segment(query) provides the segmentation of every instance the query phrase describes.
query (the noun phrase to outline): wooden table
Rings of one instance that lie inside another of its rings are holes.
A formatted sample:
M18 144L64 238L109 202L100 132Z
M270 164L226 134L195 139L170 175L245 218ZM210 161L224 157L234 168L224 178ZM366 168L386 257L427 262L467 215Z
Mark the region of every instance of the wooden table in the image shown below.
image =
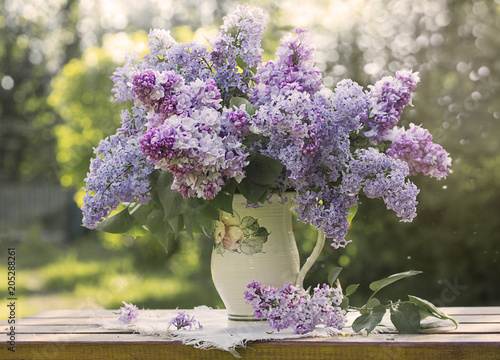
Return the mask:
M416 335L402 335L391 333L363 336L336 336L329 338L310 338L286 341L257 342L249 343L246 349L237 349L244 359L285 359L290 360L307 359L322 360L394 359L415 360L451 359L455 360L470 359L491 360L500 359L500 307L454 307L456 308L441 308L460 323L458 329L443 328ZM76 359L108 360L119 359L235 359L230 353L217 350L201 350L176 342L119 331L105 330L90 322L97 316L116 317L111 310L50 310L16 320L15 335L15 352L9 351L9 324L5 321L0 323L4 338L1 340L0 359L55 359L59 360Z

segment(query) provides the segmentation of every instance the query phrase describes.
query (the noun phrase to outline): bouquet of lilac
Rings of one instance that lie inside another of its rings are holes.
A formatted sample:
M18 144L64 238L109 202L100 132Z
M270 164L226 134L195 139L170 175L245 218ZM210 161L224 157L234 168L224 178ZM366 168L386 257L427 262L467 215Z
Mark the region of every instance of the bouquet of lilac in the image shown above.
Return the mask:
M296 333L301 334L307 333L315 329L316 325L322 325L340 330L343 328L346 322L345 315L345 310L340 308L343 298L341 287L331 287L325 284L316 287L313 291L313 296L299 286L294 286L290 283L284 285L280 288L271 287L254 281L247 286L249 290L245 292L245 301L255 309L254 316L259 320L267 319L270 326L278 331L291 327Z
M117 133L103 140L95 150L96 157L91 161L82 211L84 226L115 233L130 232L134 227L145 228L162 239L185 229L189 234L210 229L220 210L231 212L234 192L242 193L251 204L263 203L273 194L294 191L298 219L323 231L335 248L345 246L349 221L360 197L379 198L404 221L412 221L416 214L418 188L407 177L419 173L440 179L450 174L451 158L440 145L434 143L429 131L412 123L407 130L397 125L404 108L409 105L420 77L411 71L397 71L394 77L385 77L366 89L351 80L340 81L333 90L323 86L321 73L313 61L314 48L312 37L307 30L297 29L281 41L274 60L263 62L261 43L266 17L261 10L244 5L225 18L219 34L207 45L195 42L178 43L165 30L152 30L149 35L149 53L142 58L132 54L113 75L115 101L129 101L134 105L122 114L122 124ZM125 207L111 217L121 204Z

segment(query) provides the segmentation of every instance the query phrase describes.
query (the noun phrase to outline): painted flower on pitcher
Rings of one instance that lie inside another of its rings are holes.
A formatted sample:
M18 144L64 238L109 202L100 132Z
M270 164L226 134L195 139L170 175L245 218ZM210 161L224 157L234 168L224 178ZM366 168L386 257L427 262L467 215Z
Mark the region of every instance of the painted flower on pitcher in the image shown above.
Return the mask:
M222 211L220 213L220 221L216 221L214 235L215 245L215 249L217 253L222 255L224 252L229 251L250 255L263 252L263 244L267 241L269 233L265 228L260 226L257 219L247 216L240 220L240 216L236 211L232 214Z

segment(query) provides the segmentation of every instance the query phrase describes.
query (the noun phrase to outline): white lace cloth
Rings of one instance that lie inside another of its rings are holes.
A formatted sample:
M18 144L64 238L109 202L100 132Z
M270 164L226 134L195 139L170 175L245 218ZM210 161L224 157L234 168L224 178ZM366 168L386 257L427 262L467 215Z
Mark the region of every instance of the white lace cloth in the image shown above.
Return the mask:
M180 341L184 344L203 349L217 349L229 351L238 358L239 356L235 349L246 345L247 342L262 340L273 340L294 339L306 337L329 337L341 334L341 332L330 328L318 327L313 331L303 335L297 334L291 329L287 329L277 332L268 325L266 321L260 322L228 322L226 310L214 310L204 306L189 310L181 310L194 317L204 327L200 330L177 330L171 325L169 329L168 323L178 314L179 310L160 311L152 310L140 310L138 320L131 324L119 323L118 318L96 318L92 320L104 328L108 329L128 331L144 335L157 336L166 339Z
M317 326L315 330L306 334L297 334L291 329L286 329L278 332L273 329L265 322L257 322L245 323L228 321L226 310L214 310L205 306L201 306L191 310L184 310L190 317L193 316L204 327L200 330L177 330L172 326L168 326L169 322L178 314L179 310L140 310L138 320L132 324L123 324L118 321L118 315L114 318L98 318L91 320L108 329L128 331L148 336L155 336L171 340L180 341L184 344L193 346L202 349L218 349L231 352L236 357L240 357L236 349L244 346L249 342L263 340L277 340L294 339L308 337L329 337L341 335L353 335L352 329L347 327L340 331L334 329ZM384 321L384 325L376 328L374 332L386 332L395 330L390 324ZM347 325L350 325L357 315L349 312ZM439 324L435 323L428 327L449 326L448 322Z

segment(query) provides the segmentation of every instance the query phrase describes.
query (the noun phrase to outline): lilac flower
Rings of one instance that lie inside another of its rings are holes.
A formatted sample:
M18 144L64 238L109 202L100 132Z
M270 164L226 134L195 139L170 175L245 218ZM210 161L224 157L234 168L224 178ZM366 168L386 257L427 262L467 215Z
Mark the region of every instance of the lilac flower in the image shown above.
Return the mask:
M314 66L312 59L314 48L312 44L312 37L305 29L295 29L296 37L290 34L289 36L282 40L280 45L276 52L277 57L275 61L270 60L259 68L254 80L258 85L251 89L249 96L253 104L257 106L266 104L274 100L280 95L281 89L290 90L294 90L312 95L321 88L322 77L318 68Z
M168 123L157 127L154 127L146 131L140 139L141 149L142 153L145 154L150 161L155 162L165 159L172 159L175 155L173 148L175 141L175 131Z
M116 102L123 102L129 100L133 100L134 96L132 84L132 75L145 70L149 68L149 65L144 62L138 61L138 54L134 53L125 57L125 63L122 67L118 67L114 72L112 76L110 77L114 84L112 91Z
M260 44L262 39L262 35L266 18L261 9L252 8L247 5L239 6L233 13L223 18L224 22L221 28L221 32L211 43L212 50L210 54L210 61L212 64L212 76L223 93L229 95L230 89L238 92L238 96L246 94L248 90L250 80L253 76L252 69L255 69L262 61L262 49Z
M411 123L409 129L405 131L404 128L393 131L392 142L391 148L387 149L387 154L394 158L403 160L408 164L410 171L410 175L415 175L420 172L426 175L440 179L445 178L451 171L451 159L448 154L440 145L433 143L433 139L429 131L416 125Z
M167 56L169 50L177 44L170 34L171 33L161 29L152 29L148 35L148 39L149 57L152 59L158 59Z
M84 203L82 209L84 226L92 229L96 227L98 223L109 216L118 206L122 202L137 202L145 205L150 199L149 176L153 170L153 165L146 160L146 156L140 151L139 138L145 128L145 108L135 107L131 115L129 111L122 113L122 127L118 129L116 134L102 140L94 152L97 156L91 160L90 169L85 180L86 184L86 194L83 199Z
M124 306L120 308L119 319L120 322L129 324L134 322L138 320L137 319L139 315L139 310L136 306L132 304L128 304L124 301L121 302L125 305Z
M224 121L226 130L231 133L239 135L242 138L250 133L250 119L249 115L245 111L241 109L235 110L226 110L226 117Z
M395 77L385 77L378 81L373 86L369 86L370 90L369 96L372 98L372 107L369 119L365 120L369 130L364 135L376 142L386 140L389 132L398 122L405 106L411 104L412 95L419 80L418 73L413 73L410 71L397 71Z
M389 156L373 148L357 150L353 159L344 173L342 180L341 188L345 193L352 194L357 194L362 188L367 198L374 198L379 197L383 199L388 209L395 211L398 216L405 222L412 221L416 214L417 196L419 191L415 185L407 179L409 172L408 165L403 161L389 157Z
M348 220L349 208L355 205L358 199L356 195L346 193L342 193L339 189L329 189L325 187L320 191L308 190L301 194L297 195L296 199L297 207L296 212L300 221L311 224L320 230L324 232L326 237L332 239L332 246L337 249L340 247L345 247L350 241L345 240L349 224Z
M162 125L152 128L145 133L140 141L142 151L157 168L171 172L174 176L172 188L177 190L185 197L198 197L212 200L224 184L223 177L234 178L239 182L244 176L243 168L249 163L246 159L248 155L245 151L239 137L229 133L223 127L221 113L210 107L202 107L202 110L191 110L189 115L185 114L182 116L174 115L168 118Z
M118 68L112 76L116 101L132 100L136 104L131 113L124 112L122 126L115 135L103 140L95 150L96 158L91 161L83 210L85 226L93 228L114 211L121 202L147 203L149 199L149 175L155 168L173 174L172 188L186 198L214 199L230 179L242 182L250 153L258 153L275 159L284 166L273 184L266 184L270 193L283 193L288 189L296 189L297 214L300 220L315 226L333 240L332 247L346 247L349 209L358 203L359 196L378 197L405 222L415 218L418 188L406 178L419 172L441 179L450 173L451 159L441 146L434 143L428 131L412 124L407 131L396 128L404 107L411 104L412 95L419 80L418 74L410 71L398 71L394 77L384 77L366 91L358 84L348 79L341 81L331 90L323 86L321 72L314 64L314 40L307 30L297 28L280 42L275 59L262 63L261 39L266 16L260 10L244 5L225 17L220 33L207 45L195 42L177 43L165 30L151 30L148 37L149 53L140 59L130 55L123 66ZM235 96L250 101L250 108L229 106ZM392 142L385 155L374 148L382 148Z
M199 330L203 329L203 326L196 320L195 320L194 316L191 317L184 311L180 312L178 312L178 315L171 320L168 325L170 326L173 325L178 330L189 330L193 329L195 330Z
M340 288L332 288L327 285L315 287L313 296L298 286L294 286L290 283L284 285L280 288L276 288L268 286L264 286L259 282L253 281L246 287L250 290L245 291L245 299L247 304L251 304L254 309L254 316L260 319L267 319L270 326L278 331L291 327L296 333L301 334L307 333L313 330L318 325L323 325L340 330L345 326L345 311L339 307L343 296Z

